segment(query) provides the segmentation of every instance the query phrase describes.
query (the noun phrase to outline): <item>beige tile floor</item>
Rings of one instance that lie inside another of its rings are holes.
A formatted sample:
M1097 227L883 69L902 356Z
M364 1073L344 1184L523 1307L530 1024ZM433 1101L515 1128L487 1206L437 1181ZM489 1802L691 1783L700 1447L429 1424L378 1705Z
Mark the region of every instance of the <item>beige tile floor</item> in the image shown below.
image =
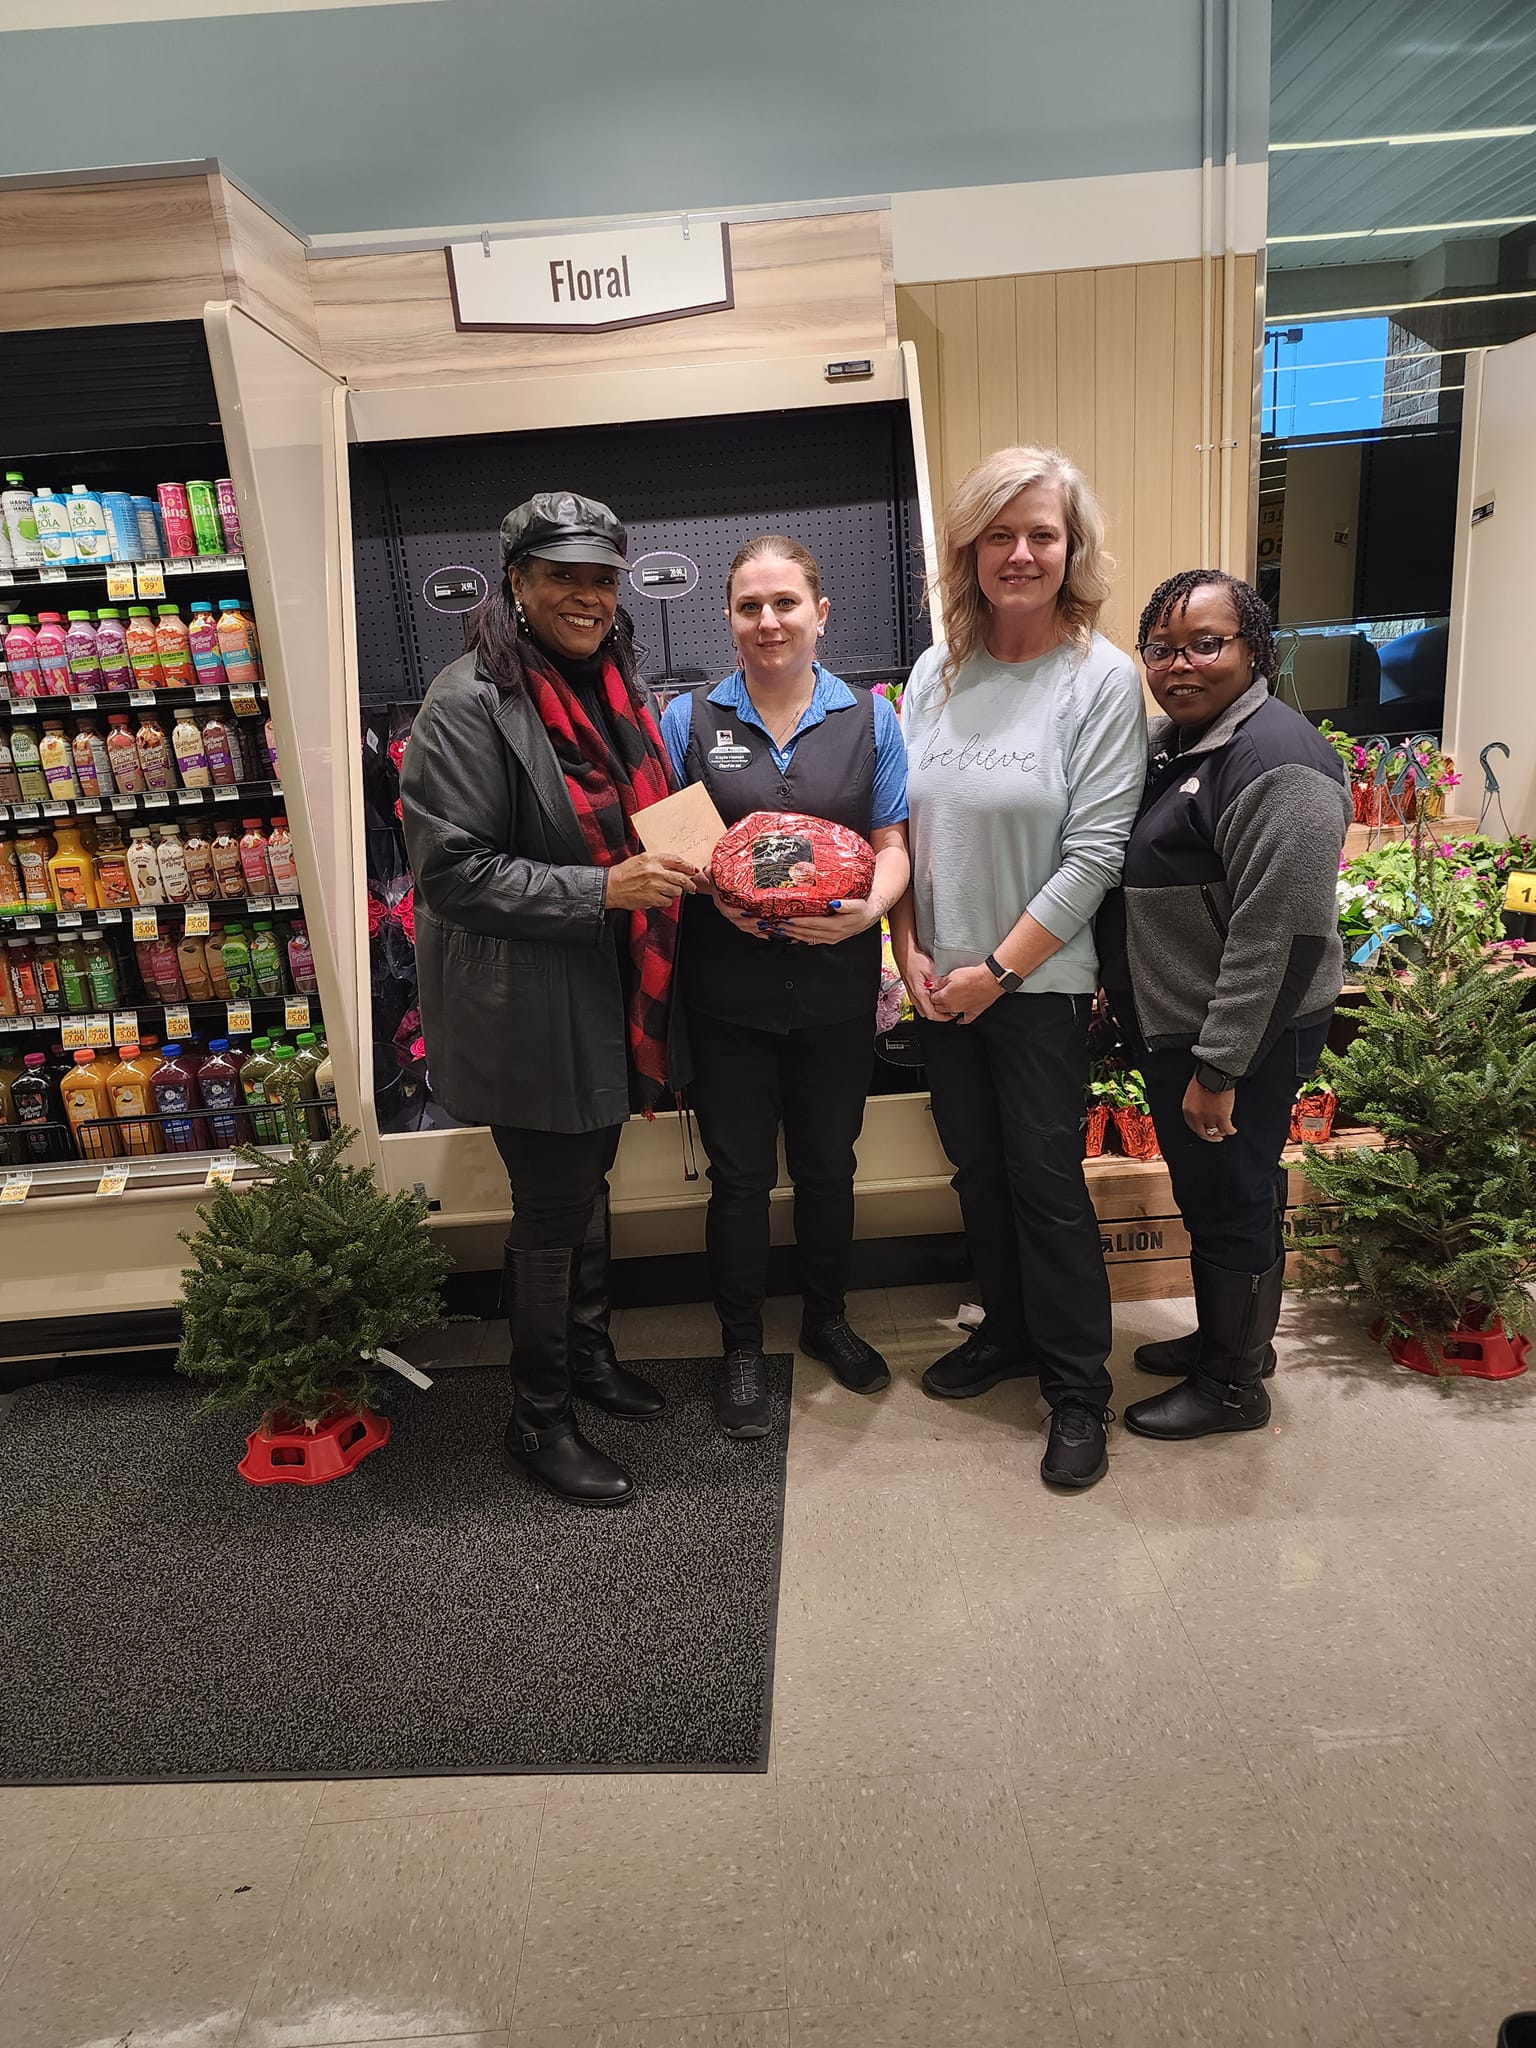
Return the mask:
M1536 1385L1437 1387L1391 1370L1348 1318L1328 1307L1288 1305L1271 1429L1242 1439L1163 1447L1115 1433L1110 1478L1087 1495L1058 1497L1040 1487L1041 1410L1027 1385L954 1406L923 1400L916 1375L949 1342L950 1289L904 1289L861 1296L856 1317L897 1368L887 1394L861 1402L801 1363L790 1444L773 1754L766 1776L521 1778L0 1791L0 2048L900 2048L1492 2048L1501 2015L1536 2002ZM706 1310L627 1311L618 1331L627 1356L711 1350ZM1117 1407L1148 1387L1128 1365L1135 1343L1182 1328L1185 1304L1152 1302L1117 1313ZM490 1328L449 1333L460 1358L493 1361L503 1340ZM774 1303L769 1343L793 1342L794 1303Z

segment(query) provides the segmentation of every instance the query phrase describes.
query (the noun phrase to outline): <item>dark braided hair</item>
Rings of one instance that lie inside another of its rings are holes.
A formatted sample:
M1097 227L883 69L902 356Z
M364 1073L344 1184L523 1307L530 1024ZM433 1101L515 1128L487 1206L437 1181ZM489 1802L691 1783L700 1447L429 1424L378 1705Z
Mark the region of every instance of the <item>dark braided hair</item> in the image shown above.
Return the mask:
M1254 678L1263 677L1273 688L1277 664L1271 609L1255 589L1246 582L1218 569L1202 568L1177 573L1159 584L1146 604L1139 621L1137 641L1138 651L1154 637L1164 620L1184 611L1194 590L1206 585L1220 585L1231 598L1240 632L1251 648Z

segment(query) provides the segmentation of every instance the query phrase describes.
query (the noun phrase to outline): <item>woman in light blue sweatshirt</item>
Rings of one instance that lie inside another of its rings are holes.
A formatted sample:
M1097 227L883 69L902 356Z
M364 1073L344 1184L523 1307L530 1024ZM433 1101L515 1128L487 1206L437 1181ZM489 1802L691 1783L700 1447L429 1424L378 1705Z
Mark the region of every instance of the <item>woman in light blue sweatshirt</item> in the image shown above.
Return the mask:
M1094 630L1109 589L1101 512L1081 472L1058 450L1013 446L990 455L959 484L946 511L940 583L945 639L916 664L902 703L908 749L912 890L890 915L897 961L918 1012L936 1127L950 1159L986 1321L922 1376L926 1393L966 1399L1008 1378L1037 1374L1053 1418L1041 1476L1054 1485L1088 1487L1106 1472L1111 1310L1098 1225L1081 1168L1088 1023L1098 979L1092 920L1106 891L1116 882L1146 776L1146 726L1141 687L1131 660Z

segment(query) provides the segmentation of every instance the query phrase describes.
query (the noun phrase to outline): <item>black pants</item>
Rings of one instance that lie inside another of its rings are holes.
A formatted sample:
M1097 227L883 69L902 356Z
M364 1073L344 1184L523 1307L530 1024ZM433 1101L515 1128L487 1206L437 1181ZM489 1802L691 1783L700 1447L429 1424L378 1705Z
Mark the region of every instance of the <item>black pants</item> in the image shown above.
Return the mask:
M548 1132L520 1127L492 1126L492 1135L509 1176L514 1212L506 1243L511 1250L537 1250L579 1246L616 1156L623 1124L581 1133Z
M1182 1103L1196 1064L1192 1051L1175 1049L1142 1053L1140 1060L1159 1143L1169 1170L1173 1195L1190 1236L1193 1255L1212 1266L1248 1274L1267 1272L1284 1250L1283 1222L1287 1180L1278 1160L1288 1139L1291 1109L1299 1084L1314 1072L1327 1037L1327 1022L1282 1033L1268 1056L1236 1085L1233 1119L1237 1134L1216 1144L1197 1137L1183 1120Z
M1010 1350L1029 1350L1039 1365L1041 1392L1052 1407L1068 1396L1106 1407L1113 1387L1105 1362L1112 1343L1110 1296L1099 1227L1083 1174L1083 1124L1090 997L1020 993L1002 997L969 1025L920 1022L920 1032L938 1135L956 1171L953 1177L985 1316L983 1338Z
M782 1125L786 1163L794 1188L794 1228L805 1317L811 1321L843 1315L853 1239L855 1151L874 1065L873 1022L868 1012L844 1022L774 1033L689 1011L693 1074L690 1096L708 1156L711 1193L706 1222L706 1242L724 1349L760 1344L770 1241L770 1194L778 1178L778 1133Z

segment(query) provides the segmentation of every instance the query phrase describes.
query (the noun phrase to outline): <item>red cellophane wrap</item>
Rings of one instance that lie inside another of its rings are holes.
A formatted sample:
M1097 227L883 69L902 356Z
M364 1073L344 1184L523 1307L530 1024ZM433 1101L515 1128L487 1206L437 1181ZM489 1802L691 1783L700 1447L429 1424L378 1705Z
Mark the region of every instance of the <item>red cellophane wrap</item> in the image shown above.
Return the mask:
M711 863L711 876L720 899L732 908L772 922L826 914L831 902L866 899L874 882L875 854L868 842L850 828L802 814L764 811L752 813L727 832L716 846Z

